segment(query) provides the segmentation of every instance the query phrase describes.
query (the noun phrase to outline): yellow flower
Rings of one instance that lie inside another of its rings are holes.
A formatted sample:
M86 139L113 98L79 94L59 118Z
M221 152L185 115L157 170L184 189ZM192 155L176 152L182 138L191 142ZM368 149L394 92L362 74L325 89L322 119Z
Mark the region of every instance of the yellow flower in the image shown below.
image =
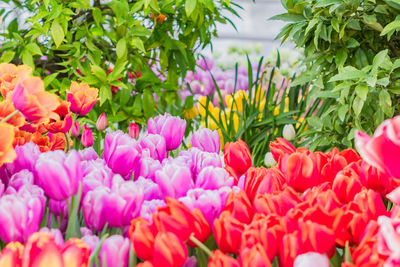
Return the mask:
M206 116L206 112L205 108L207 107L207 97L205 96L201 96L198 101L198 110L201 117L205 117ZM208 109L210 110L214 107L212 103L210 101L208 104Z
M184 117L187 119L193 119L199 114L196 108L193 106L192 108L184 111Z

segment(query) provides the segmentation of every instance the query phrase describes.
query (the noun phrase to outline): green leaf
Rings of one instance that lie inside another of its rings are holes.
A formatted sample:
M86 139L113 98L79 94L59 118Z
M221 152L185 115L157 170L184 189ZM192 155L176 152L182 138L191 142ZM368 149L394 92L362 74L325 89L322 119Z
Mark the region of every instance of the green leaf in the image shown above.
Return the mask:
M395 30L399 30L400 28L400 20L396 20L386 25L383 29L380 35L383 36L389 33L393 33Z
M387 91L388 90L382 90L379 95L379 103L381 108L386 115L391 117L392 115L392 108L391 110L392 103L390 95Z
M22 62L27 65L33 68L34 68L34 64L33 59L31 52L27 49L24 49L22 52Z
M360 44L358 41L353 38L350 38L347 42L347 43L346 47L349 48L354 48L359 46Z
M357 96L361 98L364 102L367 98L368 92L368 86L366 85L359 84L361 85L357 85L355 89Z
M297 22L304 21L307 19L303 16L298 14L288 13L286 13L282 14L276 15L268 19L271 20L279 20L289 22Z
M146 118L149 118L154 114L155 110L155 103L154 98L150 90L145 90L143 94L143 111Z
M61 44L65 37L64 32L61 26L57 20L53 21L51 28L51 34L55 44L57 48Z
M307 118L307 120L311 127L315 129L316 130L321 130L323 126L323 124L322 120L318 117L314 116L315 117L311 117Z
M9 63L12 59L13 61L14 55L15 57L15 52L13 51L4 51L6 52L2 53L0 60L3 63Z
M69 215L66 233L66 237L65 240L68 240L73 237L80 237L81 235L79 224L78 215L78 211L82 194L82 185L80 182L77 195L71 197L71 205L69 208Z
M350 80L363 78L367 78L368 76L369 75L353 67L349 66L342 68L341 72L334 76L328 81L330 82L346 80Z
M357 96L356 96L353 102L353 103L352 107L354 112L356 116L360 116L359 115L361 112L364 105L364 100Z
M127 49L126 44L127 46L126 41L126 40L127 39L123 38L119 40L116 46L116 53L118 58L119 58L123 57L126 53Z
M342 105L338 110L338 116L341 121L344 122L345 118L346 115L348 111L348 107L344 105Z
M140 38L133 38L131 44L132 42L132 45L140 50L141 52L146 53L146 52L143 42Z
M111 88L105 85L102 85L100 89L100 106L101 106L108 100L112 101L112 97Z
M32 55L43 55L42 52L39 47L36 43L29 43L26 47L28 50L32 52Z
M343 48L342 48L338 50L336 54L335 61L335 62L338 67L342 67L345 63L347 59L348 55L347 53L347 49Z
M187 16L190 16L195 9L197 4L197 0L186 0L185 3L185 9Z

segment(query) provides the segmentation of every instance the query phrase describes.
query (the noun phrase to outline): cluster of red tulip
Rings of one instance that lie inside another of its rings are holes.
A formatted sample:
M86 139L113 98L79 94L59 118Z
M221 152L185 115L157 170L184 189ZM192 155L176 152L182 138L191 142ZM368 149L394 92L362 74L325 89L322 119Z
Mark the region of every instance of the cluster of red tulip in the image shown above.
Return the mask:
M33 142L37 144L42 152L50 150L64 149L67 143L66 134L69 133L73 123L73 113L83 116L89 112L97 101L98 90L90 87L86 84L80 84L72 82L70 89L67 92L67 101L62 100L56 95L49 92L45 91L43 80L40 78L32 75L32 70L28 67L24 65L18 66L2 63L0 66L0 92L3 99L0 103L0 133L1 137L0 158L0 165L14 160L16 155L13 149L16 145L22 145L28 142Z

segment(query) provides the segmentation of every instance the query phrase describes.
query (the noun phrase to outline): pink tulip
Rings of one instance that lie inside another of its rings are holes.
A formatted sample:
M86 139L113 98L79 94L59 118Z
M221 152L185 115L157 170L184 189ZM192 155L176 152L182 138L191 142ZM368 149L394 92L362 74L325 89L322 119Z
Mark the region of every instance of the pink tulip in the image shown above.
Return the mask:
M109 168L115 173L117 173L127 179L131 176L132 172L137 168L139 168L140 159L142 150L139 144L128 135L123 133L122 131L117 131L106 135L104 149L103 153L103 157Z
M80 157L77 151L73 150L66 154L63 151L57 150L40 154L39 158L36 163L35 170L35 175L37 180L37 184L42 187L47 195L54 200L64 200L78 193L79 184L82 179L82 171L80 163Z
M190 169L186 167L175 164L168 164L163 167L162 170L157 171L155 175L156 182L157 182L164 197L168 197L167 196L176 198L180 197L185 196L188 190L194 187L192 176Z
M89 147L93 146L94 142L93 137L93 133L91 129L87 127L87 126L85 123L82 133L81 142L83 146L88 147Z
M107 120L106 115L107 114L103 113L98 117L98 119L96 123L96 127L98 131L104 131L107 127Z
M216 130L212 131L208 128L204 128L199 130L194 133L191 139L191 143L193 147L196 147L203 151L207 152L218 153L219 155L221 143L220 142L220 138L218 133Z
M80 134L80 130L79 121L77 121L73 124L72 129L72 134L74 137L78 137Z
M129 126L129 136L134 139L138 139L139 137L139 126L133 122L131 122Z
M166 206L166 202L164 200L160 199L153 199L149 201L144 201L142 205L140 213L140 217L142 217L146 219L150 222L152 222L152 218L158 207L162 207Z
M128 267L129 261L129 257L130 243L129 239L124 237L120 235L113 235L104 240L101 248L99 256L101 266L116 267Z
M204 189L218 189L224 186L232 187L234 183L234 178L230 176L228 172L225 169L217 167L209 166L204 168L203 168L198 175L196 179L195 185L196 187L200 187Z
M13 174L18 172L24 169L26 169L30 171L33 171L35 165L40 153L39 147L35 144L31 142L30 142L20 146L16 146L15 149L17 156L14 162L7 164L7 169Z
M166 147L168 151L175 150L181 145L185 132L186 125L186 121L181 119L178 117L170 116L172 115L165 113L167 114L157 116L148 120L148 132L152 134L158 134L164 137L166 143Z
M355 136L355 144L358 151L364 160L371 165L381 170L386 172L393 177L400 178L400 167L398 158L400 154L400 116L384 121L376 130L372 138L363 132L356 131Z

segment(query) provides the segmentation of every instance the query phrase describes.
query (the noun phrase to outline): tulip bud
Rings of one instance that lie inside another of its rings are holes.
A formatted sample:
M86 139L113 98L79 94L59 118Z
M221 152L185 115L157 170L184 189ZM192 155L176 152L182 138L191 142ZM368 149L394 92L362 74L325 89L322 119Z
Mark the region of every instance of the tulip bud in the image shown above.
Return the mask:
M129 135L134 139L138 139L139 135L139 126L133 122L131 122L129 128Z
M267 166L265 167L270 167L275 165L277 163L274 158L271 152L267 152L265 155L264 160L264 164Z
M97 130L102 131L104 131L106 129L107 125L107 118L105 113L102 113L98 118L97 123L96 121L96 126Z
M283 131L283 138L284 138L289 141L294 140L296 137L296 133L294 128L292 124L288 124L284 126Z
M93 146L94 143L92 130L86 126L86 123L82 132L81 143L84 145L82 146L88 147Z
M309 253L302 254L297 256L294 263L294 267L298 267L315 266L326 267L330 266L328 257L325 255L319 253L313 252L307 252Z
M74 137L78 137L80 134L80 130L79 121L77 121L73 124L72 129L72 134Z

